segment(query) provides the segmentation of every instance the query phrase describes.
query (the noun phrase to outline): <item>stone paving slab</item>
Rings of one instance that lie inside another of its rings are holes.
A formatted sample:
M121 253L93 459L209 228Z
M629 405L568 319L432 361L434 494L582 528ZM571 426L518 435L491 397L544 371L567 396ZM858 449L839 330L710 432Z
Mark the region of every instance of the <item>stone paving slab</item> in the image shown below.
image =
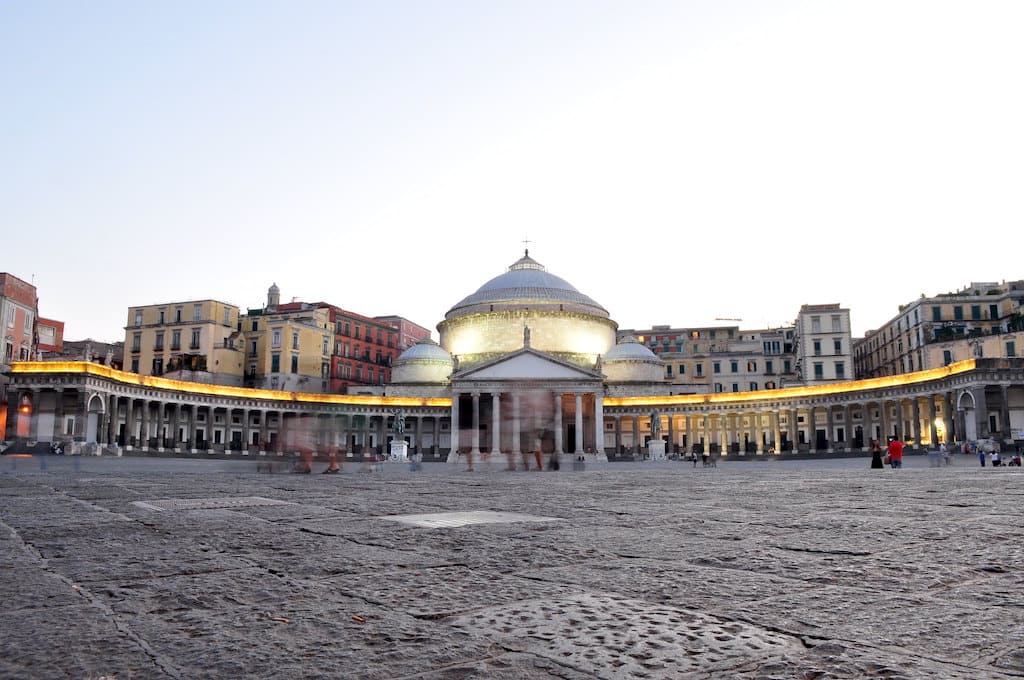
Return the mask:
M23 678L611 678L1018 678L1024 676L1024 530L1018 517L1024 497L1024 473L965 465L935 469L912 457L901 471L871 471L862 459L760 463L723 462L711 471L681 463L588 465L586 472L464 472L458 467L427 463L419 473L395 466L369 474L349 465L341 475L261 474L253 466L205 461L50 457L44 467L28 459L0 462L0 595L9 620L0 639L0 677ZM442 515L503 519L501 523L418 526L395 522L394 515ZM519 515L553 519L542 522L512 521Z

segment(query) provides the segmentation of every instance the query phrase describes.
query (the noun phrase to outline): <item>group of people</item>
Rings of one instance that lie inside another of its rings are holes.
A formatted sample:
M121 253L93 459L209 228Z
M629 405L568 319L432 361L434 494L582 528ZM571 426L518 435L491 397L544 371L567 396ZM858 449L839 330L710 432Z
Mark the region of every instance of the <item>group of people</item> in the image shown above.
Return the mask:
M887 463L894 469L902 468L902 464L904 444L898 437L891 437L884 454L878 439L873 439L870 446L872 457L871 468L883 469Z

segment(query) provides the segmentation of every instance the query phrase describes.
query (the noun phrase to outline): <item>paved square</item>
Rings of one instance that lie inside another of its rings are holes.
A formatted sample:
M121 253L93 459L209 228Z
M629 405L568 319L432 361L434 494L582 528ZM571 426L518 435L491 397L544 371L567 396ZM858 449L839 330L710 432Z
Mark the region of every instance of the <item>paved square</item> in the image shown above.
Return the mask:
M1024 677L1024 531L1020 519L1024 472L980 467L960 456L951 467L929 468L925 457L910 456L903 470L870 470L866 459L721 463L713 470L682 463L588 465L585 472L462 472L460 468L430 463L415 472L397 464L367 475L352 465L338 475L266 475L243 461L84 458L0 459L0 598L9 624L0 638L0 678L499 678L885 678L1003 679Z

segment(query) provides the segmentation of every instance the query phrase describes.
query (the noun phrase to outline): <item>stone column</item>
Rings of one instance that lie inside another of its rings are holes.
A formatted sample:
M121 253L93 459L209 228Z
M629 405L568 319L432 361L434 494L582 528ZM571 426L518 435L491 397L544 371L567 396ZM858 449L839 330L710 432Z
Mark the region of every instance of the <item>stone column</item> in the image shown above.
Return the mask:
M949 444L954 441L953 422L952 418L953 408L952 394L947 392L942 395L943 402L942 405L942 418L945 441Z
M500 444L500 393L496 391L491 391L491 413L489 453L492 455L499 454L501 449Z
M622 454L622 444L621 415L617 414L614 417L615 452L614 453L616 457Z
M844 433L845 439L846 449L848 452L852 450L854 443L854 432L852 416L852 406L847 402L842 406L843 412Z
M117 428L119 417L118 406L119 408L119 401L116 395L108 395L107 400L108 404L107 408L109 415L107 423L107 440L106 444L111 446L116 444Z
M126 406L125 425L125 445L130 448L139 444L136 438L136 419L135 408L137 400L131 397L125 397Z
M603 399L601 395L595 392L594 394L595 410L595 438L594 451L598 461L607 461L607 457L604 445L604 428Z
M517 461L521 453L521 420L520 395L518 391L512 391L513 410L512 429L512 442L511 451Z
M703 413L701 416L702 420L702 424L701 428L702 432L702 443L704 454L710 454L710 446L711 442L710 437L710 413Z
M930 440L930 448L938 448L938 436L936 424L936 416L934 399L936 395L928 395L926 402L926 416Z
M64 407L63 403L64 391L64 387L58 387L55 391L54 419L50 435L51 441L55 441L63 437L64 431Z
M770 421L772 429L772 433L773 439L771 445L775 452L777 454L781 453L781 428L780 424L781 416L779 409L773 409L770 413Z
M910 417L913 418L913 434L914 448L921 449L922 440L921 415L921 398L915 395L910 402Z
M583 410L582 393L575 392L575 447L576 455L582 454L584 449L583 443L584 439L583 424Z
M882 435L880 439L880 443L884 449L889 437L891 436L891 416L889 402L883 398L879 400L880 414Z
M561 454L565 452L564 446L563 425L563 400L561 392L553 391L554 420L554 446L556 454Z
M670 412L667 417L668 433L668 452L674 452L677 446L675 426L675 414Z
M1000 407L1000 449L1002 446L1003 441L1011 437L1012 435L1010 424L1010 417L1008 397L1008 385L1000 385L1001 402Z
M633 433L633 445L634 453L639 454L641 446L640 442L640 438L639 417L636 415L631 416Z
M832 404L828 404L826 407L826 451L833 451L834 449L835 432L833 406Z
M471 393L472 399L472 425L471 446L472 444L471 454L475 458L480 455L480 392L475 391Z
M142 406L140 438L140 449L149 450L149 441L151 429L151 406L149 400L145 399L141 401Z
M423 451L423 416L416 416L414 422L414 431L413 435L414 439L415 453L421 455ZM495 431L497 434L497 424L495 424Z
M787 434L789 438L792 452L796 453L799 443L799 434L798 409L795 407L790 410L788 428Z
M755 448L755 453L758 455L763 455L765 447L763 433L764 432L762 419L763 415L760 411L755 410L753 414L753 428Z
M452 397L450 436L450 452L446 462L450 463L458 463L460 441L459 422L459 392L453 392Z

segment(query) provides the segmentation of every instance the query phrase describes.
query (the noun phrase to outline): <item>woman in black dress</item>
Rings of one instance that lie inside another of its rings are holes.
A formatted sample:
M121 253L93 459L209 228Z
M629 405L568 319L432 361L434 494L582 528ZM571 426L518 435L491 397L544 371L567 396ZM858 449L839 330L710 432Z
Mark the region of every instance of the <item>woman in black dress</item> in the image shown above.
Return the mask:
M872 458L870 467L873 469L877 468L880 469L884 469L884 466L882 458L882 451L878 440L871 440L871 452Z

